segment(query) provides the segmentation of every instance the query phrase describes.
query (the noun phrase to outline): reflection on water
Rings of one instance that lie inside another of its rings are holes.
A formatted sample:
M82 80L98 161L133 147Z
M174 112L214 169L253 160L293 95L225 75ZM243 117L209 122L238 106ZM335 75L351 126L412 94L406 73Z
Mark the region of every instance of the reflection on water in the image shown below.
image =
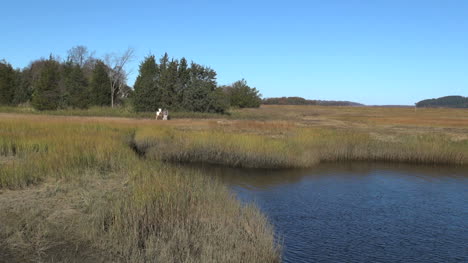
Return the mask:
M283 245L283 261L289 262L468 262L468 172L466 167L428 166L420 166L396 164L346 163L342 164L322 164L312 169L304 170L283 170L233 169L218 167L197 167L220 178L231 187L242 201L255 202L268 217L275 227L276 232Z

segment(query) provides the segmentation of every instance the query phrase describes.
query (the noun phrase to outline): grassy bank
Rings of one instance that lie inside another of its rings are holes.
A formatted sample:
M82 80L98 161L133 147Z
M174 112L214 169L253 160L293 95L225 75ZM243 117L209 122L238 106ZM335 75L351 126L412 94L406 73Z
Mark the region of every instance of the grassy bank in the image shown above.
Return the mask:
M85 259L91 262L101 261L144 262L276 262L280 258L270 225L255 207L241 205L223 185L196 172L140 159L130 147L130 141L135 131L150 124L137 122L133 125L116 121L109 122L89 119L26 116L22 118L0 118L0 222L0 261L16 262L63 261L80 262Z
M222 129L215 129L200 131L182 131L169 127L155 131L151 129L145 128L138 130L135 137L135 143L140 152L144 153L150 159L174 162L185 162L208 163L238 167L261 168L301 168L313 166L320 162L343 161L377 161L400 162L420 164L444 164L461 165L468 164L468 140L456 141L449 136L442 134L402 134L398 135L380 134L373 134L366 132L327 128L306 128L300 127L285 129L281 132L273 132L262 134L251 134L244 132L227 132Z

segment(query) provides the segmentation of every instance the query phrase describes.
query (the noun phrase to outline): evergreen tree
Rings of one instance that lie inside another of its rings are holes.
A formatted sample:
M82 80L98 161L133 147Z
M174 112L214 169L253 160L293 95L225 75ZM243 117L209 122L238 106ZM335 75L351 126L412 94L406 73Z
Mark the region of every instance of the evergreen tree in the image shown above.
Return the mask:
M209 112L218 113L224 113L230 106L230 102L229 97L225 94L223 89L221 87L217 87L214 91L209 94L208 101L209 105L208 110Z
M60 76L59 63L51 57L47 60L46 60L40 72L38 78L34 82L34 86L35 88L32 99L32 104L35 109L40 110L56 110L59 104L60 95L59 92L59 84Z
M111 82L108 75L107 70L107 66L101 60L97 60L91 75L90 88L89 87L90 97L90 104L100 106L111 106L111 92L109 87Z
M170 96L172 95L170 91L170 74L168 69L169 65L169 57L167 53L166 53L161 57L159 65L159 74L157 83L158 89L158 93L159 99L158 104L158 108L168 108L170 105Z
M154 111L158 108L165 108L171 110L179 110L203 112L215 112L222 113L228 108L231 102L227 94L232 95L232 100L237 107L250 107L260 101L258 91L247 86L244 80L238 82L231 87L227 87L225 93L222 87L218 87L216 81L216 72L212 69L193 62L189 66L186 59L169 59L167 52L157 61L153 55L149 56L140 64L139 75L135 83L134 90L126 85L126 74L122 66L131 58L132 52L128 51L121 57L109 57L109 66L102 61L95 59L88 55L87 49L80 46L70 50L68 62L60 63L51 56L49 59L41 59L34 61L24 70L14 70L7 62L0 62L0 104L18 104L30 101L35 108L41 110L50 110L69 107L78 108L85 108L91 105L106 106L127 101L132 101L136 111Z
M73 65L71 61L67 61L66 63L60 64L59 69L60 67L60 73L59 84L58 93L59 97L58 104L58 108L60 108L64 109L69 107L70 105L70 90L69 88L70 84L69 77L72 73L73 67Z
M165 107L166 108L174 110L180 108L178 101L177 87L178 83L178 61L176 60L172 60L168 65L168 67L166 71L166 78L165 78L167 82L165 88L164 86L163 95L163 99Z
M213 105L214 104L209 102L216 96L209 95L216 90L216 72L211 69L197 64L192 62L190 69L190 77L188 85L186 91L184 92L184 96L182 104L183 108L188 111L207 112L214 112Z
M84 75L82 70L78 64L72 64L69 74L65 78L65 83L69 96L69 106L76 108L81 108L81 109L89 107L89 96L88 83Z
M167 69L169 62L169 57L167 51L161 58L159 62L159 66L161 74L163 72Z
M15 91L17 87L16 75L15 71L10 64L3 60L4 61L0 61L0 105L12 105L13 103Z
M232 86L227 88L227 93L230 98L230 102L231 106L235 107L244 108L256 108L260 106L261 102L259 91L257 89L249 87L244 79L232 83Z
M35 74L37 79L38 73L37 74L38 69L37 65L38 61L30 63L30 65L22 70L16 70L16 80L17 86L15 91L14 100L14 105L16 105L24 103L31 102L32 98L33 88L33 81Z
M25 103L31 100L32 92L30 78L30 74L29 69L24 69L23 71L19 70L16 70L16 88L13 101L13 104L16 105L20 104Z
M190 69L189 71L187 60L183 57L180 61L178 68L178 75L176 89L175 91L177 96L177 103L179 106L179 108L182 108L184 94L186 91L188 84L190 80Z
M140 65L139 70L139 74L136 80L134 87L134 94L133 99L134 107L136 111L155 111L159 107L160 98L161 94L159 92L157 84L158 76L158 66L156 63L155 57L152 55L147 57Z

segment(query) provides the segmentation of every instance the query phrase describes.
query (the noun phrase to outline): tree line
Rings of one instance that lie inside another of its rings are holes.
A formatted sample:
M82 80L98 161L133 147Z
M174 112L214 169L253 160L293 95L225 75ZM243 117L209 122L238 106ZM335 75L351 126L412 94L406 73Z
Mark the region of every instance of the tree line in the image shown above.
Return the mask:
M211 68L192 62L188 62L185 58L177 59L169 58L167 52L157 61L154 55L147 56L139 66L139 74L135 82L133 89L127 85L127 78L128 74L125 68L130 60L134 57L133 50L129 49L121 54L106 55L103 59L96 58L85 46L76 46L68 51L66 60L62 60L51 55L46 59L33 60L25 69L15 69L5 60L0 60L0 105L13 106L23 104L29 104L38 110L51 110L73 108L85 109L91 106L112 106L130 103L136 111L154 111L158 108L180 111L210 112L223 113L230 107L259 107L261 100L259 91L248 86L245 80L237 81L231 85L218 86L216 79L216 72Z
M131 56L133 51L129 49L121 55L108 55L103 59L94 58L85 46L78 46L68 50L67 57L64 61L51 55L46 59L42 58L33 61L23 69L14 69L11 64L4 60L0 61L0 105L6 105L11 106L29 103L37 110L52 110L70 108L87 108L91 106L113 106L114 102L120 103L131 94L131 89L126 84L126 74L122 66L122 61Z
M468 108L468 97L458 96L444 96L446 97L442 97L434 99L428 99L420 101L416 103L416 107L439 107L460 108Z
M162 108L180 111L209 112L218 113L223 113L230 107L259 107L261 100L259 92L254 88L249 87L245 80L237 81L231 85L225 86L218 86L216 80L217 73L211 68L192 62L189 64L185 58L177 59L170 59L166 52L158 61L154 55L148 55L140 65L139 69L139 73L134 86L134 92L133 103L136 111L152 111L157 108Z
M347 101L333 101L317 100L313 100L305 99L301 97L275 97L273 98L266 98L262 100L262 104L269 105L309 105L332 106L363 106L363 104Z

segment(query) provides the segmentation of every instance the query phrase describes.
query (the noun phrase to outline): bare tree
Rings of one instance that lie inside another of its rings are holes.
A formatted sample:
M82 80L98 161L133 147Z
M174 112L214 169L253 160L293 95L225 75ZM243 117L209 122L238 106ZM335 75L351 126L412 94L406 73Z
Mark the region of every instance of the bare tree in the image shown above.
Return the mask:
M129 62L134 58L134 51L132 48L128 48L127 50L120 55L114 54L109 54L105 56L105 60L108 67L108 72L111 83L110 90L111 88L111 106L114 107L114 98L117 93L122 87L126 85L127 75L128 77L128 72L124 68L127 64Z
M78 45L68 50L68 59L72 62L80 66L81 67L83 67L86 62L91 59L93 58L94 52L89 52L88 48L84 46Z

